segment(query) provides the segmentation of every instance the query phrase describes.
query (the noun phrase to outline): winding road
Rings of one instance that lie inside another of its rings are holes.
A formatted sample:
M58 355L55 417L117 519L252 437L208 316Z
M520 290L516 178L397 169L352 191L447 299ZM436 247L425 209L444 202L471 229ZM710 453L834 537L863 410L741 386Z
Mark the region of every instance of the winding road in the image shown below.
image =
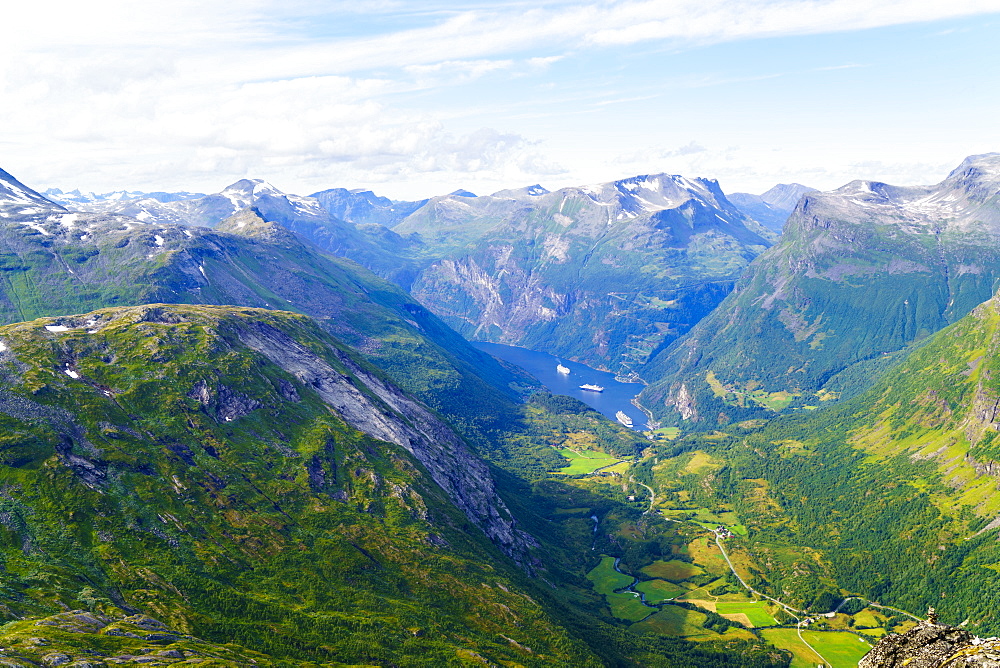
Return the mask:
M732 573L743 587L753 594L777 604L791 616L796 619L796 629L799 640L812 651L827 665L832 665L819 651L802 637L802 617L807 616L807 612L793 608L777 599L758 591L745 582L736 570L728 554L723 545L721 537L714 530L715 542ZM898 613L920 622L921 618L903 610L875 603L861 597L847 597L832 612L838 612L848 600L855 599L865 601L869 606ZM641 486L647 489L650 495L650 506L643 514L649 514L653 512L656 498L654 490L650 486L636 480L634 476L629 479L631 483ZM681 521L664 516L665 520L677 522ZM617 561L615 565L617 571Z

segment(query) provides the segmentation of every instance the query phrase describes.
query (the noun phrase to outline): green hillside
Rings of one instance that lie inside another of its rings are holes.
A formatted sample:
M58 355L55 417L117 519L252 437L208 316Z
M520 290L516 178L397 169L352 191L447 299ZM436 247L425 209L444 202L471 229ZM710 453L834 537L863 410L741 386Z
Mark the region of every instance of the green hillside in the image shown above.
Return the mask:
M971 156L940 185L908 188L858 181L831 192L806 194L787 222L780 243L757 257L733 293L683 339L654 353L640 373L652 383L643 394L643 403L668 422L688 421L705 427L752 418L773 416L776 411L812 407L837 396L850 396L868 387L899 351L953 323L993 295L1000 273L1000 185L993 174L1000 155Z
M476 502L491 504L503 515L502 502L474 498L480 481L465 483L466 517L435 481L439 475L423 465L448 466L444 453L425 459L409 435L412 452L357 431L347 421L386 425L391 433L431 429L395 399L348 363L334 342L301 316L248 309L162 306L100 311L74 319L44 320L0 328L4 385L0 402L0 460L4 615L46 615L68 607L117 618L126 612L150 614L171 628L213 642L236 643L279 659L367 664L391 660L403 665L458 665L474 653L497 660L536 665L593 662L583 644L571 640L544 609L518 589L522 577L470 522ZM347 389L333 392L330 379L305 382L273 361L274 353L250 334L277 331L328 366L356 390L360 408L344 403Z
M863 394L841 404L817 412L731 426L709 438L695 435L672 444L675 453L699 449L711 454L710 465L684 468L684 454L659 461L681 477L654 479L686 489L700 504L728 503L748 528L748 538L736 540L752 556L756 569L747 576L771 594L797 605L827 606L850 592L919 615L930 605L938 609L946 622L957 624L965 620L972 631L987 636L1000 631L995 613L1000 602L1000 549L997 538L1000 498L998 494L1000 402L1000 305L995 297L923 343Z
M7 658L105 663L184 662L195 665L328 665L430 666L491 664L517 666L782 666L788 659L754 639L711 634L696 645L674 636L636 635L607 611L584 577L593 567L592 535L564 503L589 504L610 527L637 515L621 495L535 475L536 483L485 467L449 428L304 316L236 306L159 305L109 309L0 327L0 555L4 568L0 614L11 622L0 630ZM552 438L577 439L589 434L594 447L635 454L638 437L572 400L540 394L508 425L511 468L541 461L531 456Z

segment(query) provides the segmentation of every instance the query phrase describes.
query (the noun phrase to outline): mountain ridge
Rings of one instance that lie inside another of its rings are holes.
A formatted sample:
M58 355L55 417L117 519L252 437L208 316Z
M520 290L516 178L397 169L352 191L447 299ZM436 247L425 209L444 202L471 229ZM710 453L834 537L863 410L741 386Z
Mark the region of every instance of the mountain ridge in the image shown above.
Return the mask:
M791 216L780 242L752 263L737 289L686 337L652 359L642 373L659 379L643 393L644 404L668 419L737 419L774 413L769 403L815 404L826 383L860 363L873 363L955 322L993 294L1000 274L1000 179L997 175L1000 153L969 157L937 186L900 187L857 180L833 191L806 193Z

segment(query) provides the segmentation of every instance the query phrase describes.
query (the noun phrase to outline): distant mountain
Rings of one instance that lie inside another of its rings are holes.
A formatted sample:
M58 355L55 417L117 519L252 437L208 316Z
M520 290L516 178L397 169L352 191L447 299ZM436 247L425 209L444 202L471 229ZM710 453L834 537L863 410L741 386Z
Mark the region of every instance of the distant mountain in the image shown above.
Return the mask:
M169 223L213 228L238 211L253 207L265 218L303 235L323 250L355 260L404 286L415 270L398 256L397 249L407 247L409 241L380 226L367 231L330 213L317 198L285 193L262 179L243 179L232 184L218 193L162 202L151 198L107 200L95 202L77 202L69 206L78 211L126 215L151 223ZM375 215L374 208L368 212Z
M19 217L28 217L66 211L64 207L48 199L20 182L7 172L0 169L0 217L6 218Z
M102 202L108 202L112 203L133 200L151 199L163 203L203 197L203 193L194 193L183 191L175 192L116 191L100 194L90 193L83 193L78 189L66 192L56 188L46 190L43 194L49 199L62 204L73 204L77 203L94 204Z
M391 228L411 213L425 204L428 200L412 201L395 201L379 196L368 190L349 190L342 188L335 188L313 193L310 197L315 198L328 213L342 220L359 225L381 225Z
M807 405L864 387L888 356L956 321L994 293L1000 273L1000 153L969 157L938 186L900 187L859 180L831 192L805 194L790 217L780 243L754 260L736 291L682 340L655 356L642 373L654 382L643 392L643 402L665 418L699 420L709 424L783 408Z
M774 236L731 204L714 181L659 174L549 192L538 185L479 197L464 193L432 198L392 229L413 243L396 251L416 262L425 262L409 286L413 295L467 337L535 348L620 372L637 368L655 351L682 334L720 302L752 259L773 243Z
M479 351L398 288L351 261L330 257L282 226L264 220L257 209L246 209L220 223L216 229L143 221L116 214L70 213L4 173L0 186L0 323L18 322L45 316L79 313L111 305L135 305L154 302L228 304L295 311L312 316L333 335L364 353L402 386L445 415L469 425L471 436L479 424L486 430L520 397L512 387L530 388L536 381Z
M759 196L747 193L732 193L726 196L735 206L752 218L771 230L780 233L788 217L804 194L817 190L794 182L793 184L778 184Z

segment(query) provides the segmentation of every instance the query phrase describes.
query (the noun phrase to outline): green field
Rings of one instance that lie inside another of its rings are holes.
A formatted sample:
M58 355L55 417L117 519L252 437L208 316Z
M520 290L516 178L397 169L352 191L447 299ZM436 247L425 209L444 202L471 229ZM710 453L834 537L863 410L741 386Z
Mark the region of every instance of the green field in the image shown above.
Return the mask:
M703 628L702 625L707 618L706 614L670 605L664 605L661 610L647 619L630 627L634 631L644 632L677 637L705 635L714 635L714 633Z
M615 592L616 589L620 589L628 586L634 582L634 578L619 572L614 568L615 558L607 556L603 556L600 564L589 572L586 577L591 581L596 592L605 596L613 616L628 621L639 621L657 610L644 604L636 592Z
M686 591L685 589L675 584L665 580L658 579L654 580L644 581L636 585L635 589L643 593L649 603L657 604L672 600Z
M665 561L659 560L641 569L641 572L653 578L660 578L676 582L682 581L704 572L699 566L689 563L677 560Z
M669 440L675 440L680 434L680 427L665 427L663 428L656 429L650 432L654 437Z
M615 464L622 460L602 452L583 450L573 450L565 448L557 450L564 456L571 461L569 465L555 472L556 473L568 475L578 475L592 473L598 469Z
M643 604L639 596L631 592L609 593L606 598L611 610L613 616L624 620L636 622L645 618L658 610Z
M871 648L870 644L852 633L831 631L802 631L803 638L814 647L833 668L856 668L859 661ZM760 632L765 640L779 648L790 650L793 654L791 668L813 668L820 663L820 658L798 639L796 629L786 628L784 629L766 629Z
M593 582L594 589L597 593L605 595L610 595L617 589L626 587L634 581L632 577L618 572L614 567L615 558L603 556L600 564L589 572L586 577Z
M716 605L717 611L720 615L734 614L745 614L753 626L757 627L770 626L776 626L777 622L768 611L763 602L718 601Z

